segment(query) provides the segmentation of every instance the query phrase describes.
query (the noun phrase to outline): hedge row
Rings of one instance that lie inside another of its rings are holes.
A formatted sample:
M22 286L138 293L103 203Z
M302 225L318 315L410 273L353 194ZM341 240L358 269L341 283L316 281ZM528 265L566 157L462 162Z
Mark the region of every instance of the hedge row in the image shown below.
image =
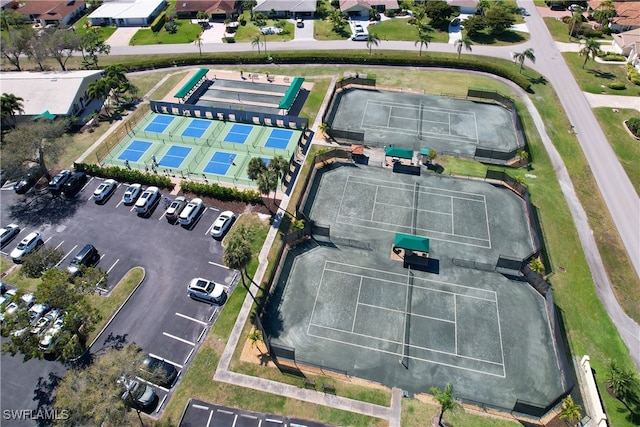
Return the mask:
M90 175L95 176L114 179L120 182L137 183L145 185L156 186L161 188L172 189L174 186L169 177L150 173L146 173L136 170L132 170L121 168L116 166L102 167L98 165L81 163L74 163L75 171L84 172Z
M528 78L519 73L519 67L500 64L507 61L468 55L458 58L449 54L436 54L419 56L415 53L399 51L392 51L376 50L374 55L369 55L367 51L354 51L346 55L341 51L300 51L276 52L270 53L269 59L262 55L230 53L204 54L200 56L196 54L178 55L168 58L162 56L128 60L127 67L129 72L144 69L164 68L174 66L229 64L264 64L270 62L281 64L341 64L407 66L418 67L434 67L466 69L485 72L500 76L512 81L527 91L531 91L531 83Z
M190 181L181 181L181 187L182 191L200 196L214 198L223 201L238 201L246 203L257 204L262 203L262 197L259 192L252 190L240 190L234 187L227 187L221 186L215 183L208 184L206 183Z
M157 32L161 31L164 26L166 19L166 11L163 11L154 21L150 26L150 28L153 32Z
M629 80L634 84L636 85L640 85L640 74L632 64L628 63L626 67L627 67L627 71Z

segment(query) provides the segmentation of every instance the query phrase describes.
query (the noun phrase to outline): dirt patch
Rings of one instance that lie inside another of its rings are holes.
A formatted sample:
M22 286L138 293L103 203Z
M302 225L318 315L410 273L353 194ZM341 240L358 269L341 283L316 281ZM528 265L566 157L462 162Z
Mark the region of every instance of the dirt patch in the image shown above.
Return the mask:
M229 210L237 214L250 213L256 213L270 215L277 211L280 202L277 198L274 205L273 199L267 198L263 198L263 204L251 204L239 201L223 201L215 198L200 196L180 190L177 195L186 197L186 198L191 199L197 197L202 199L205 205L214 207L222 211Z

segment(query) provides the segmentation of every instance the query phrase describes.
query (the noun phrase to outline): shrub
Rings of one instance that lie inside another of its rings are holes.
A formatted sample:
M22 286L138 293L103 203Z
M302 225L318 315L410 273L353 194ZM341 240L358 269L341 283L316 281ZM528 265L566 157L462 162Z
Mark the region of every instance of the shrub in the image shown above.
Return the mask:
M606 53L602 55L601 54L600 58L605 61L624 61L627 59L622 55L610 53Z
M164 27L166 31L172 34L174 34L176 33L178 28L177 27L176 23L174 21L170 21L166 23Z
M235 43L235 37L233 36L228 36L226 37L225 38L225 42L228 43Z
M262 203L262 197L259 192L252 190L240 190L234 187L226 187L213 183L207 183L188 181L181 181L181 189L186 192L201 196L214 198L223 201L240 201L246 203L257 204Z
M174 186L169 177L164 176L151 173L147 173L136 170L131 170L122 168L115 166L102 167L98 165L79 163L74 163L74 167L76 171L87 173L89 175L114 179L120 182L139 183L145 185L156 186L161 188L172 189Z
M626 87L627 86L623 83L619 83L613 82L615 83L611 83L607 86L611 89L616 90L624 90Z
M628 63L626 67L627 67L627 76L630 81L634 84L636 85L640 85L640 74L637 70L632 64Z
M630 118L627 122L627 126L632 133L637 137L640 137L640 117L632 117L634 118Z
M166 12L163 11L153 22L150 27L153 32L159 32L163 27L165 22Z

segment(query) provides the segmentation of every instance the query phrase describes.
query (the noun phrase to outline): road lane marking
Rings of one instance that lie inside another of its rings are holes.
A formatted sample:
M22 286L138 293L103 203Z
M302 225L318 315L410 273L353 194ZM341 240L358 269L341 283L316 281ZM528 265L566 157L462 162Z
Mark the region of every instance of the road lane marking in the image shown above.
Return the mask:
M163 332L163 335L176 340L192 346L195 346L195 343L192 342L182 338L178 337L174 335L169 334L165 332Z
M198 323L202 325L207 326L207 322L202 321L189 316L187 316L181 313L176 312L175 315L192 321Z

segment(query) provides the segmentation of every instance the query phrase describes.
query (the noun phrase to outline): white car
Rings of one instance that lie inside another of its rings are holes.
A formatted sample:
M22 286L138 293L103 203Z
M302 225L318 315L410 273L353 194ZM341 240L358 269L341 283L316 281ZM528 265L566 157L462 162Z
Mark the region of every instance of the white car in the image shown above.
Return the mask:
M0 244L3 246L14 238L20 231L20 227L16 224L8 224L0 229Z
M123 196L123 203L126 205L130 205L134 204L137 199L140 195L142 191L142 185L137 183L129 185Z
M138 214L145 215L149 213L156 202L159 201L160 196L160 192L158 187L152 186L146 189L135 203L135 209Z
M116 189L117 185L116 181L112 179L107 179L97 187L93 194L93 199L97 202L105 201L112 193Z
M364 33L359 33L352 36L351 40L356 41L365 41L368 39L368 35Z
M229 229L235 220L236 218L235 214L231 211L225 211L221 213L213 224L211 230L211 236L218 239L221 239Z
M203 301L211 304L222 305L227 300L227 295L222 284L211 281L201 278L195 278L188 284L188 296L194 299Z
M60 317L60 312L57 310L51 310L42 317L38 319L34 325L31 329L32 334L40 335L44 333L49 327L53 325L56 320Z
M20 241L14 250L10 253L10 257L12 258L15 263L20 263L26 253L27 254L31 252L43 243L41 236L38 232L32 232Z
M354 27L354 31L356 34L363 33L364 33L364 29L362 25L360 24L356 24Z
M59 340L59 336L64 324L64 318L61 316L54 321L53 325L46 330L43 335L39 343L39 349L46 353L52 350L55 346Z
M204 205L202 200L198 198L193 198L182 211L179 216L179 220L181 225L189 225L193 223L204 208Z
M3 298L2 305L6 305L3 311L0 315L0 321L4 321L5 315L11 315L15 314L20 307L22 305L27 308L31 307L34 303L35 296L30 293L23 294L20 299L16 300L13 298L16 294L16 289L9 289Z

